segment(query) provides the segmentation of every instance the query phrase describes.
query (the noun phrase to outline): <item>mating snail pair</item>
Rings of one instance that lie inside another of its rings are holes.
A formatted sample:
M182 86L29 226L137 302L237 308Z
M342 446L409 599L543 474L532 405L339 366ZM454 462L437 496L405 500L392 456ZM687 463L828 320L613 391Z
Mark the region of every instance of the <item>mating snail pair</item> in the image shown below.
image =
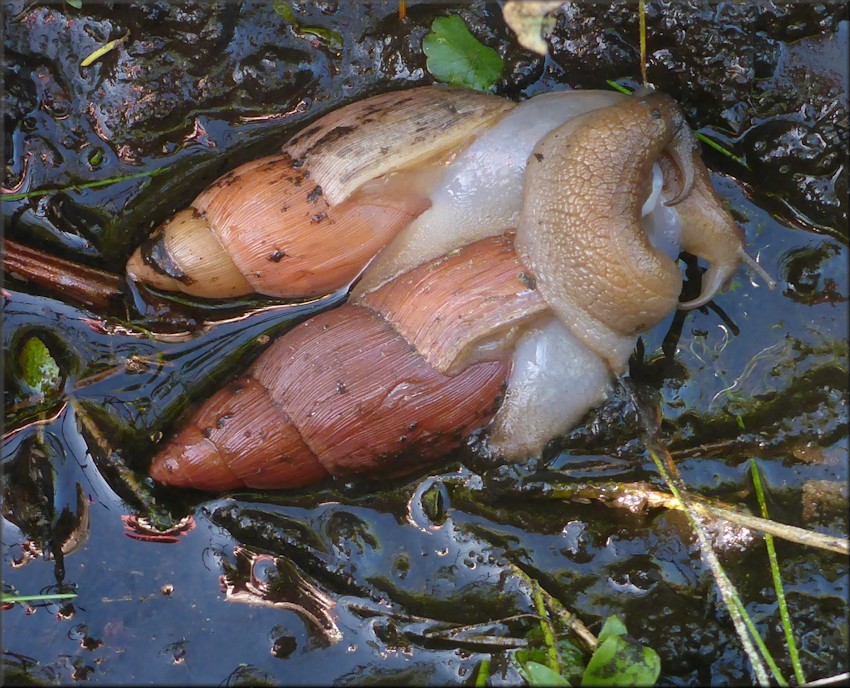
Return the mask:
M489 95L440 87L424 87L372 97L332 112L291 139L278 154L243 165L217 180L185 210L161 226L128 262L128 276L159 288L213 298L258 293L291 298L317 296L353 286L348 303L307 320L274 342L243 376L210 398L154 459L150 475L165 484L215 491L245 486L270 489L302 486L328 476L401 474L461 446L473 431L486 427L486 445L491 453L513 461L539 454L548 440L565 432L605 396L611 377L623 372L637 337L678 307L703 306L722 288L742 260L760 270L744 250L742 232L715 193L681 110L669 96L647 90L632 96L600 91L568 91L538 95L520 104ZM682 249L709 261L699 298L678 305L682 282L676 258Z

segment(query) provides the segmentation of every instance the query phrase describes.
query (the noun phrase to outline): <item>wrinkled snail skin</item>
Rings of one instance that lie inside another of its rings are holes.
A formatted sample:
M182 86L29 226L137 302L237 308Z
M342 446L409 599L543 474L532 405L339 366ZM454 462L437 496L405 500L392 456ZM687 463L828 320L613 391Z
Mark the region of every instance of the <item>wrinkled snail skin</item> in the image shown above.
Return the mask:
M402 475L463 445L472 432L487 427L486 448L491 454L515 461L539 454L550 439L565 432L605 398L612 375L622 373L638 336L676 309L682 279L675 261L681 246L710 262L703 298L735 270L742 255L741 233L713 190L678 106L668 97L654 92L635 97L590 91L541 95L515 107L487 95L467 106L450 89L424 88L362 101L323 118L289 142L282 153L241 167L199 196L187 216L177 216L170 225L213 224L220 245L239 239L241 217L259 225L270 212L256 210L252 198L298 206L304 231L267 235L252 252L268 263L273 250L304 262L295 270L280 270L290 284L274 287L280 293L344 287L366 267L347 304L307 320L273 343L243 377L208 400L153 460L151 477L165 484L214 491L243 487L274 489L304 486L327 476ZM160 269L189 273L167 250L182 243L165 232L153 254ZM244 283L266 285L268 265L243 273L241 249L228 253ZM375 240L344 233L348 216L380 234ZM403 96L401 133L393 128L393 99ZM364 151L355 133L362 126L370 149L387 150L377 155ZM369 165L344 161L353 154L376 157ZM263 175L276 186L287 191L257 189ZM316 206L333 221L311 223ZM310 251L320 254L320 268L308 267ZM227 277L228 289L244 288L237 277ZM382 148L379 129L394 132ZM240 191L231 209L225 192ZM369 245L353 259L349 254L365 243Z
M712 186L707 169L699 156L693 155L692 164L694 174L692 191L676 208L682 224L681 246L683 250L707 260L710 266L703 276L701 293L694 301L679 303L679 309L689 309L703 306L713 299L732 277L741 259L745 257L743 232ZM677 179L677 169L663 156L660 162L666 178Z
M584 414L606 398L612 376L621 373L638 335L673 310L682 283L674 261L679 253L682 230L680 214L681 200L674 209L668 199L684 190L689 173L672 168L672 149L681 145L678 132L681 122L678 109L671 101L652 97L648 103L627 102L571 120L539 143L529 162L523 212L517 234L517 249L555 315L527 330L517 344L505 398L491 424L484 446L491 454L515 461L539 455L548 441L572 428ZM557 282L571 269L583 279L581 285L561 285ZM558 198L557 189L574 190L578 207ZM668 172L675 172L666 185L658 156L669 157ZM626 152L611 145L612 138L626 138ZM689 154L688 142L685 138L683 154Z
M676 307L683 280L674 259L654 249L641 225L642 204L650 193L653 165L664 150L676 145L683 122L680 108L666 95L655 93L578 117L545 136L529 159L523 208L516 237L517 252L525 265L537 276L539 289L567 329L603 358L616 375L623 370L634 345L635 336L655 325ZM569 193L556 193L560 189L569 189Z

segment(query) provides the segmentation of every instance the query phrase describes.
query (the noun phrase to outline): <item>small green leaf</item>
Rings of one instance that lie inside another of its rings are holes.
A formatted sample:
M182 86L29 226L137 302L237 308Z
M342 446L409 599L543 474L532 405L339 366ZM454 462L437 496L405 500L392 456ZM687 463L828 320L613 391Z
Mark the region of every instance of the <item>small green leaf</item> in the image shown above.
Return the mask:
M496 51L480 43L468 30L462 19L455 15L435 18L430 31L423 39L422 48L428 59L426 65L429 72L438 80L452 85L461 86L483 91L491 88L502 73L503 61Z
M530 662L544 663L547 659L547 651L545 648L529 647L527 648L520 648L515 651L513 655L518 665L523 666Z
M104 156L102 150L98 148L93 151L89 156L89 162L92 167L98 167L103 161Z
M320 27L302 26L297 30L302 33L316 36L336 49L341 49L344 45L343 37L337 31Z
M24 344L20 352L18 360L24 382L38 394L44 396L56 389L61 378L60 370L45 344L38 337L31 337Z
M274 11L282 17L286 23L296 25L296 27L298 23L295 18L294 13L290 5L285 2L276 2L273 6Z
M581 687L592 686L619 686L654 685L660 673L660 659L656 652L650 648L641 645L632 639L618 635L612 635L599 645L588 663L581 683Z
M321 27L307 26L302 26L295 16L295 14L289 3L283 2L275 2L273 6L274 11L281 16L286 24L291 25L293 29L297 34L302 35L306 34L314 36L336 49L341 49L344 45L344 41L340 33L334 30Z
M564 678L573 685L579 685L585 666L584 655L580 649L568 640L562 637L557 640L557 648L561 663L561 673Z
M523 670L527 681L530 686L569 686L568 681L549 667L533 661L528 661L523 666Z
M607 618L598 636L598 642L601 644L610 637L614 637L627 635L627 629L624 623L616 616L612 615Z
M76 9L81 9L82 7L82 0L65 0L68 5Z

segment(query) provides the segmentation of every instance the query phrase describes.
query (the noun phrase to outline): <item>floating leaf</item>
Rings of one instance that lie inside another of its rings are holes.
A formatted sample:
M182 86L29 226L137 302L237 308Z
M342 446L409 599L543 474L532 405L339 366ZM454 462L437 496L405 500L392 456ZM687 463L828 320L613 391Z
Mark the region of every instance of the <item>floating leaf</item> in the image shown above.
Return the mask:
M38 337L31 337L24 344L19 355L19 363L23 380L30 387L39 395L44 396L56 389L61 378L60 370L46 345Z
M437 17L432 24L431 31L423 39L423 50L427 57L427 69L437 80L453 85L471 88L482 91L490 89L502 73L503 61L496 51L480 43L468 30L462 19L455 15L445 17Z

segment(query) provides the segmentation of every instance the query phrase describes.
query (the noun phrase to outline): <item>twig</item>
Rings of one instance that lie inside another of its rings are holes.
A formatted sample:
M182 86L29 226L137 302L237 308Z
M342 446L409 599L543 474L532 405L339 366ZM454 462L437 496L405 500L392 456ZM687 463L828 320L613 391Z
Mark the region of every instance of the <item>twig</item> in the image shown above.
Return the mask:
M718 559L707 534L696 516L684 491L680 491L667 467L676 470L669 453L662 446L661 451L665 455L666 463L660 458L658 450L652 445L656 443L654 438L646 437L645 442L650 456L673 494L680 503L687 518L699 541L702 553L714 577L743 647L752 665L759 684L766 686L770 684L767 671L751 641L755 640L778 681L785 685L772 658L755 630L733 584L728 578Z
M805 684L800 688L806 688L818 686L847 685L848 681L850 681L850 672L844 672L844 673L833 676L815 680Z
M593 652L596 648L598 643L596 637L583 623L580 619L563 607L561 603L540 586L539 591L550 611L555 613L562 624L574 632L579 639L585 646L588 651ZM533 585L534 579L519 567L509 562L508 567L512 570L514 574L525 580L529 585Z
M724 506L698 495L690 495L690 504L694 512L703 517L721 519L789 541L845 555L850 554L850 543L847 539L828 535L762 518ZM631 509L642 508L663 508L682 511L682 506L673 494L655 489L645 483L613 483L601 485L576 484L560 486L547 493L548 498L579 500L595 499L609 506Z
M121 287L121 279L118 275L70 261L24 245L10 239L4 239L3 268L6 273L45 288L60 291L63 295L99 310L108 310L117 305L123 298Z
M456 641L471 644L489 645L506 648L519 647L525 647L528 642L524 639L487 635L467 636L460 638L456 637L479 629L491 627L495 624L501 624L520 619L538 619L538 615L527 613L522 613L481 623L453 627L435 631L424 631L420 637L431 640Z

